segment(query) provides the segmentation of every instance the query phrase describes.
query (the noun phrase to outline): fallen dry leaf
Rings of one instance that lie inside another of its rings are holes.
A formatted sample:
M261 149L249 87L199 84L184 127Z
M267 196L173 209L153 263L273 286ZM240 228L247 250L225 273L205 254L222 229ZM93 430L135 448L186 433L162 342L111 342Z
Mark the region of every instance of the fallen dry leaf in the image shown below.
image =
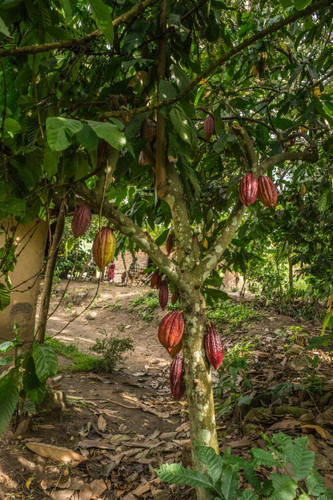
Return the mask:
M101 414L98 419L97 426L99 431L100 430L101 432L105 432L107 427L107 423L105 419Z
M107 488L107 487L103 479L96 479L90 483L90 487L93 493L93 498L97 498L104 493L104 492Z
M132 491L133 494L140 497L143 494L147 492L151 489L151 487L149 483L147 483L139 485L136 489Z
M29 449L38 455L47 458L54 460L66 462L81 462L87 460L82 455L70 449L47 444L45 443L27 442L26 445Z
M306 424L301 426L302 429L314 429L323 439L327 439L328 437L327 432L321 427L316 425L310 424Z
M92 498L93 492L91 486L86 483L82 485L82 486L79 493L79 500L89 500Z
M64 489L60 490L57 490L53 491L50 497L53 500L72 500L74 492L74 490Z

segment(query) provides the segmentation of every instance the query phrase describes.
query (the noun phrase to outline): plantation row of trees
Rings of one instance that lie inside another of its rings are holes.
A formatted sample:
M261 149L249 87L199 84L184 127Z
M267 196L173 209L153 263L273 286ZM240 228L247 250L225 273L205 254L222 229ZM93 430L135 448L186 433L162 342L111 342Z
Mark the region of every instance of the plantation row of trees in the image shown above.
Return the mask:
M122 246L129 242L147 253L156 267L180 292L180 305L185 323L183 342L186 390L193 448L197 442L218 450L210 369L202 347L207 325L204 302L209 298L219 299L221 278L215 270L222 259L244 272L248 270L261 248L284 243L290 250L294 264L305 265L309 274L320 277L323 295L330 293L332 267L330 247L332 235L332 134L332 9L330 0L256 1L203 1L144 0L141 4L130 0L112 1L92 0L88 3L74 0L33 1L5 0L0 7L1 130L0 220L13 217L23 225L35 220L51 221L57 215L57 228L49 258L56 257L65 217L83 199L95 215L106 217ZM279 196L276 208L266 208L257 201L247 209L238 199L238 183L249 170L256 175L269 175L277 186ZM1 294L3 307L8 303L11 286L9 274L15 264L15 243L3 225L7 241L0 256L2 277ZM17 368L13 366L2 380L0 396L12 403L1 413L7 418L18 394L16 381ZM175 231L176 258L170 260L152 237L162 227ZM38 343L32 357L42 380L45 374L39 367L43 349ZM203 125L208 115L213 116L214 132L208 136ZM197 498L209 498L209 492L198 487ZM42 299L46 313L50 288ZM53 276L50 264L45 276Z

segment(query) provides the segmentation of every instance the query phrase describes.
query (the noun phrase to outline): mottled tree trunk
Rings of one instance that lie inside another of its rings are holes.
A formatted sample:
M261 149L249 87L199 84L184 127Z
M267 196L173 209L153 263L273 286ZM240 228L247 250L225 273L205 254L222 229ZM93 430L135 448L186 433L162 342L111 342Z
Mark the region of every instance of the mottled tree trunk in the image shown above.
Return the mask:
M206 331L206 320L204 300L199 289L193 289L182 298L181 304L185 322L185 331L183 337L183 349L185 365L185 371L186 393L188 403L193 462L196 469L205 471L204 467L199 463L195 459L194 453L196 444L200 444L212 447L219 454L218 440L216 430L214 402L211 375L211 370L205 355L203 339ZM197 500L206 500L212 498L211 492L198 487L197 492Z

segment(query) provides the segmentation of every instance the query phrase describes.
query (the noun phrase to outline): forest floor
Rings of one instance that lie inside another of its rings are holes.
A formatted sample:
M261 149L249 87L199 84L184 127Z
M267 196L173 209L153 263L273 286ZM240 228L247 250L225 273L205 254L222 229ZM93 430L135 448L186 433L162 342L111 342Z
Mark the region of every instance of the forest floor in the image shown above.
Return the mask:
M0 499L72 500L107 499L135 500L139 498L162 500L193 498L194 489L162 483L154 471L164 462L179 462L186 466L190 465L188 419L185 399L177 403L170 397L169 382L170 357L157 339L158 323L166 313L150 306L145 298L151 290L145 287L120 287L106 283L102 284L90 309L84 310L94 297L97 284L88 282L72 282L63 301L48 322L47 333L66 344L74 344L83 352L92 354L89 348L106 335L132 339L134 350L128 352L113 374L72 371L74 361L59 355L60 374L48 382L59 402L50 401L47 408L15 425L2 436L0 451ZM269 436L280 431L295 437L307 435L310 441L309 448L316 452L316 463L327 487L333 488L333 372L331 360L327 352L320 348L310 351L306 349L310 337L320 335L322 325L302 322L249 304L239 311L228 308L228 320L222 325L226 362L223 372L215 372L217 424L221 452L231 446L233 454L249 457L250 447L265 447L262 431ZM50 311L58 304L66 283L61 282L52 296ZM81 312L80 316L67 326L68 322ZM237 305L234 293L231 303ZM242 311L245 319L239 320Z

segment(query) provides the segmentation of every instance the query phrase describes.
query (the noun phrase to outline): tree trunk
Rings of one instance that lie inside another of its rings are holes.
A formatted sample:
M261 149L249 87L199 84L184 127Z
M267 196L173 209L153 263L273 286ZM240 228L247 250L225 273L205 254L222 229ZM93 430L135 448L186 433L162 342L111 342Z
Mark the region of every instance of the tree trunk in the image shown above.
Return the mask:
M194 453L197 443L212 447L218 454L219 451L215 419L215 412L211 376L211 370L205 355L203 340L206 330L206 320L204 300L199 290L194 289L180 300L185 322L185 332L183 336L183 348L185 367L185 374L186 392L189 412L190 430L193 462L196 469L205 472L205 468L199 463L195 459ZM197 488L197 500L204 500L212 498L211 493L201 488Z
M51 245L46 267L44 283L41 298L41 302L39 315L36 336L36 340L41 343L43 343L45 339L46 326L47 322L50 300L53 279L56 262L64 230L65 218L65 205L63 200L60 207L55 231Z
M291 291L293 288L293 267L291 258L292 256L291 251L288 255L289 274L289 287Z

